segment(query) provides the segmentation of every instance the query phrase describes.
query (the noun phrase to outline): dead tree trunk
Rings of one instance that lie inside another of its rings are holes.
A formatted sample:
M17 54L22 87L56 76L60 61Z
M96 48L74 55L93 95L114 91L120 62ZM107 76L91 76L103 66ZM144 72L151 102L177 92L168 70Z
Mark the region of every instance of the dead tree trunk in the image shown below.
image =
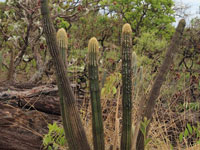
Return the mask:
M179 23L175 33L173 37L170 45L168 49L164 60L157 75L148 97L146 106L144 109L143 114L141 114L141 119L143 120L145 116L147 119L148 120L152 120L152 117L156 102L157 99L160 93L160 90L163 83L166 79L166 77L172 63L173 63L173 59L175 55L175 54L178 50L179 44L181 40L182 35L186 24L184 19L182 19ZM144 150L144 137L141 131L139 131L136 148L138 150ZM148 132L148 128L147 131L145 132Z
M0 149L3 150L38 150L42 149L42 142L43 134L45 134L48 132L47 127L46 129L48 123L52 123L52 121L48 115L48 117L40 112L37 111L33 111L25 112L9 105L0 103ZM53 118L56 119L58 118Z

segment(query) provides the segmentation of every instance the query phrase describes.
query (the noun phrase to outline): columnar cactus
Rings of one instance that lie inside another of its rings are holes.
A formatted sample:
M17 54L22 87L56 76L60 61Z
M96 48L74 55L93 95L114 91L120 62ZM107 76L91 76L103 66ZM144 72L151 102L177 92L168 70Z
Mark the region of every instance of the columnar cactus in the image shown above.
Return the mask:
M132 64L133 80L133 89L134 91L133 100L137 99L137 97L139 93L142 89L143 73L143 68L141 65L138 70L137 57L137 56L135 52L133 52L132 55Z
M66 53L68 41L67 34L65 30L66 29L60 28L62 29L59 29L57 33L56 38L58 44L58 48L61 53L62 59L65 65L66 65ZM64 129L65 133L66 136L68 134L66 133L67 131L66 116L66 109L65 107L66 103L63 98L63 94L62 91L58 91L60 92L60 101L61 113L63 124ZM59 86L61 85L57 85ZM58 87L60 88L62 87Z
M97 41L95 37L91 38L88 45L89 61L88 65L89 77L89 83L91 99L92 109L92 123L93 137L93 141L94 149L97 150L103 150L105 149L104 140L103 122L102 119L102 113L100 99L99 77L98 74L98 58L99 46Z
M58 30L57 34L56 38L57 37L58 46L61 52L61 55L64 62L66 65L66 53L68 45L68 39L67 34L64 28L62 28Z
M86 136L83 125L81 121L81 119L75 104L75 98L73 94L73 92L71 88L69 79L67 75L66 69L62 59L61 58L58 47L58 43L56 41L56 33L50 15L50 11L48 5L48 0L40 0L41 4L41 10L44 33L46 38L47 45L53 60L57 76L58 89L61 97L65 103L66 127L66 134L69 150L90 150L90 147L88 142Z
M0 71L2 68L2 61L3 63L2 51L0 51Z
M137 71L138 67L137 69L137 56L134 50L132 53L132 64L133 76L136 77Z
M139 81L142 82L143 80L143 68L144 67L140 66L139 71Z
M133 84L134 88L133 86L134 91L134 95L133 99L135 99L137 92L136 93L137 83L137 78L138 80L137 73L138 69L137 62L137 56L134 50L132 53L132 66L133 80Z
M122 122L122 129L121 146L121 150L130 150L131 148L131 130L132 122L131 118L132 108L132 71L131 67L132 67L131 63L132 39L132 30L130 25L129 24L125 24L122 29L122 100L123 112L122 117L123 121Z

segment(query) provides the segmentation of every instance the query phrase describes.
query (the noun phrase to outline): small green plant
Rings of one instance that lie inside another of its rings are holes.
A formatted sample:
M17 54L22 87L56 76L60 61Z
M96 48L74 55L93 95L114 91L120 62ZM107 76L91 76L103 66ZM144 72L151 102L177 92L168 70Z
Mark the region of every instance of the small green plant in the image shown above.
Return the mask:
M106 81L103 88L101 90L101 94L102 98L106 99L105 98L113 97L113 94L114 96L117 92L117 85L120 84L121 78L121 74L118 72L117 72L110 74L106 79Z
M43 145L45 149L51 150L66 149L66 142L67 142L64 134L64 130L61 126L60 128L55 122L52 124L48 124L48 128L49 130L47 134L45 135L44 136L43 141Z
M187 102L183 103L180 107L183 109L190 110L198 111L200 108L200 103L198 102Z
M179 134L179 141L182 142L183 142L183 140L188 138L192 138L196 137L197 141L195 142L198 144L200 144L200 124L197 124L197 126L192 125L188 123L187 124L184 131Z
M140 131L141 131L144 137L144 147L146 147L146 146L151 140L151 138L148 138L147 135L147 128L150 122L150 118L148 121L146 117L144 117L144 119L141 123L140 127Z

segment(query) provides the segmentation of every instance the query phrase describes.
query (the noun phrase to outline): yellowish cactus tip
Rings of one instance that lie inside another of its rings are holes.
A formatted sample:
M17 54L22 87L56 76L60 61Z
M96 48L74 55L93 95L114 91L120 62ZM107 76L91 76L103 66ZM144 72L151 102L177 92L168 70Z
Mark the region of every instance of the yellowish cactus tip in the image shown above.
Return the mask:
M98 53L99 49L99 47L97 39L94 37L93 37L89 40L88 47L89 52L93 52Z
M66 32L64 28L60 28L62 29L59 29L56 36L57 36L57 38L58 42L62 40L63 41L64 40L67 45L68 41L68 37Z
M130 24L126 23L127 24L124 24L122 29L122 33L132 33L132 30Z
M137 56L134 50L132 53L132 57L134 60Z
M89 42L88 46L89 58L89 64L95 66L97 66L98 62L98 57L99 47L97 39L94 37L90 39Z

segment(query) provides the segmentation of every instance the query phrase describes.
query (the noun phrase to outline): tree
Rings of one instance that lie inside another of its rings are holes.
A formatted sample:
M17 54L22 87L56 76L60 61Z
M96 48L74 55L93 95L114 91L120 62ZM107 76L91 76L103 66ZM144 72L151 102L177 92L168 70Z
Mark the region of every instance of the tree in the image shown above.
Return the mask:
M174 4L173 0L121 0L115 0L107 1L109 0L105 0L101 3L104 5L107 5L111 14L119 16L121 16L125 22L131 24L132 29L135 36L136 36L140 35L142 31L144 31L155 30L158 34L168 36L172 34L171 31L172 27L171 23L175 21L174 15L173 17L174 12L171 8L175 5Z
M2 55L4 58L2 62L3 66L8 69L8 80L15 80L15 74L19 71L20 67L28 73L30 66L36 68L35 74L29 78L29 83L35 83L39 81L42 77L46 69L48 64L50 64L51 60L49 56L44 38L40 20L39 4L37 1L25 0L27 1L8 0L4 3L1 3L1 7L2 9L0 13L1 17L0 23L1 43L2 51ZM98 1L88 1L87 6L85 1L75 0L64 2L65 1L52 0L50 6L53 13L51 17L54 21L54 25L56 25L57 29L62 27L68 30L73 22L78 20L80 17L84 16L90 11L94 11L92 8L88 8L94 5L97 6L97 5ZM8 57L7 52L9 52L12 57ZM94 9L98 11L98 6Z

